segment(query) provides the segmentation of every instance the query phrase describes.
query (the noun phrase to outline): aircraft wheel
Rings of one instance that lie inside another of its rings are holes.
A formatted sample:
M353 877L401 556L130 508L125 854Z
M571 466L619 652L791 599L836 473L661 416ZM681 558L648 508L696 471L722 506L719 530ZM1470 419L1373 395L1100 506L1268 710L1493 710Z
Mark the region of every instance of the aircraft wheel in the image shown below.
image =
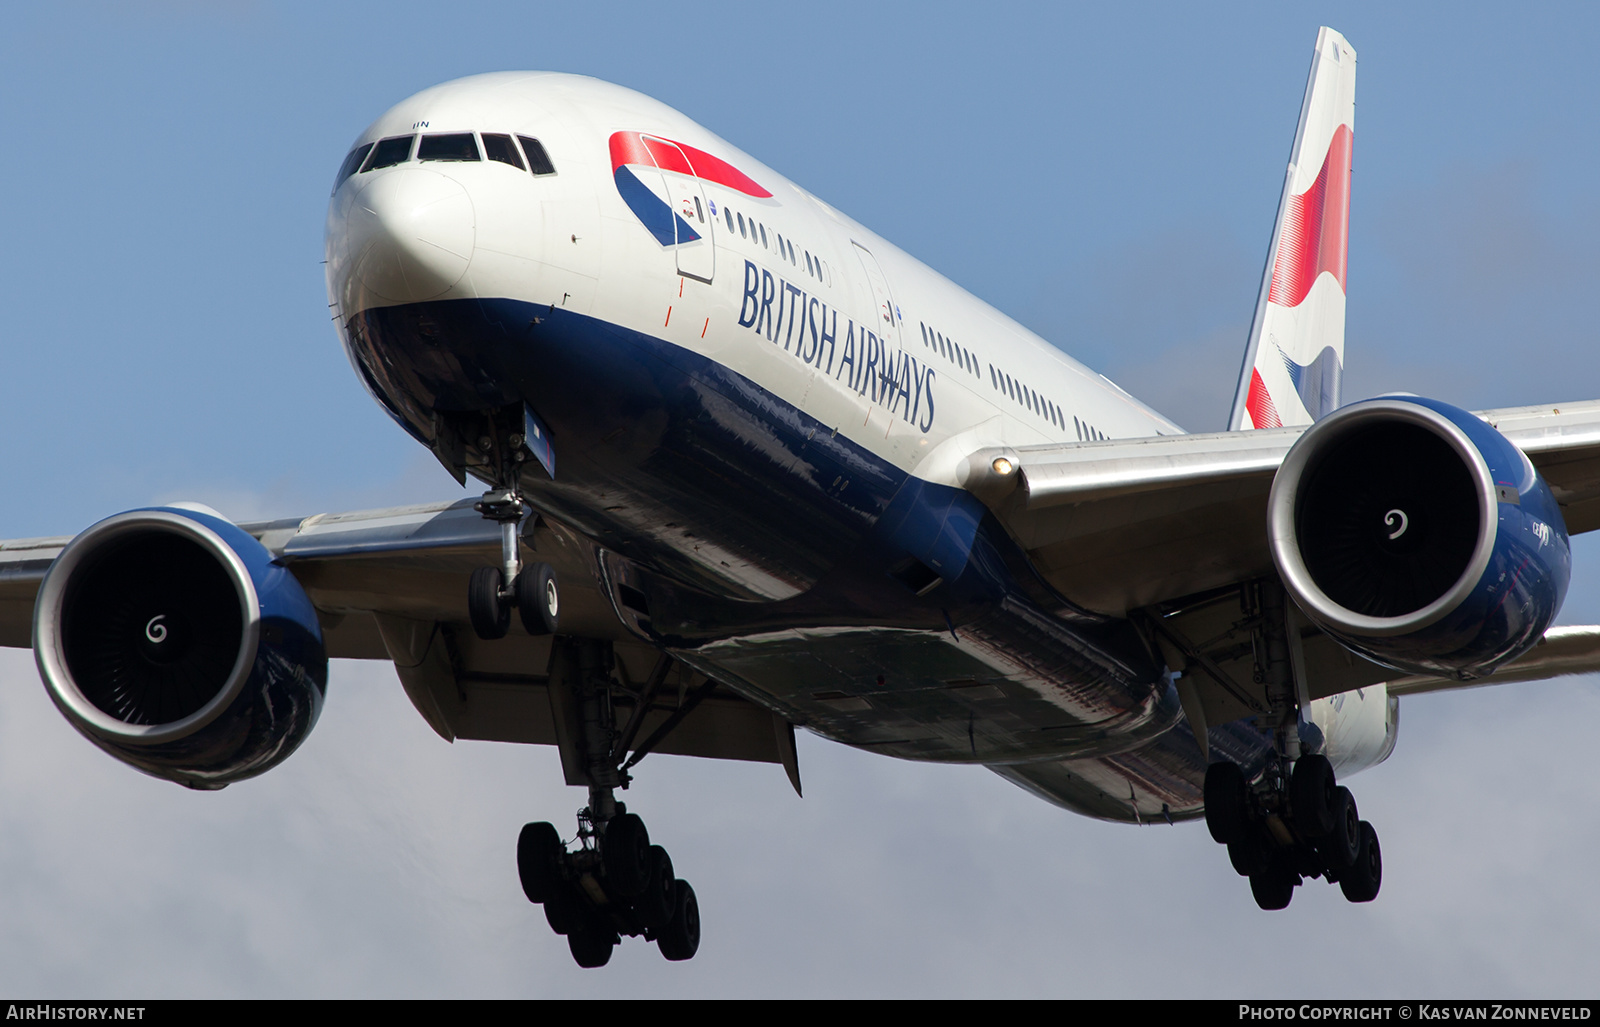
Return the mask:
M520 882L529 901L542 904L563 884L558 869L565 850L556 827L546 822L525 824L518 839L517 860Z
M1272 861L1273 850L1270 842L1261 829L1251 831L1246 831L1226 844L1230 862L1240 876L1253 877L1266 871Z
M647 831L641 818L637 814L625 813L616 817L607 825L601 842L603 858L608 882L620 898L632 900L645 890L650 872L650 844Z
M509 629L510 619L510 608L499 595L504 575L498 567L481 567L473 572L469 581L468 596L469 617L475 632L482 640L493 640L503 638Z
M1335 801L1338 788L1332 766L1326 757L1319 754L1305 756L1296 762L1291 780L1290 796L1296 825L1304 838L1317 842L1335 829Z
M568 934L569 949L576 963L582 968L598 968L607 964L619 940L613 930L601 924L586 924Z
M1319 843L1319 849L1333 870L1342 877L1358 861L1361 838L1361 823L1353 796L1348 788L1342 786L1336 789L1333 805L1333 828Z
M547 563L537 563L524 567L516 582L517 602L520 618L525 629L530 635L537 636L553 634L558 630L560 607L559 591L554 570Z
M567 887L558 887L545 899L543 905L548 925L557 935L568 935L581 926L582 912L575 897Z
M1291 901L1296 882L1294 877L1280 866L1273 866L1260 873L1250 875L1250 884L1253 897L1260 908L1264 910L1279 910L1287 907Z
M1245 780L1239 766L1230 762L1211 763L1206 772L1203 791L1205 819L1213 840L1221 844L1229 844L1241 835L1246 825L1247 796Z
M1341 874L1339 882L1343 894L1350 902L1368 902L1375 899L1381 887L1382 871L1381 852L1376 832L1368 822L1360 821L1359 826L1359 839L1358 854L1353 866Z
M662 846L652 845L649 849L649 873L648 882L643 892L635 901L635 910L644 927L653 931L659 931L670 922L675 906L676 882L670 857Z
M680 880L676 882L673 916L657 938L658 946L663 956L669 960L678 961L690 959L696 954L700 940L701 928L697 902L693 889L687 882Z

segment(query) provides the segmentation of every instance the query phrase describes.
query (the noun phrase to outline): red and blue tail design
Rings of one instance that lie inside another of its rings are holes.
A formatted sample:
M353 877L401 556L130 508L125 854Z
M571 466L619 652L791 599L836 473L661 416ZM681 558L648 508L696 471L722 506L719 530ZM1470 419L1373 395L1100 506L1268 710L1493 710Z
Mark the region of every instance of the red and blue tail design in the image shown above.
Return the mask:
M1230 430L1309 424L1340 406L1342 382L1356 55L1339 33L1324 27L1319 33L1269 255L1229 424Z

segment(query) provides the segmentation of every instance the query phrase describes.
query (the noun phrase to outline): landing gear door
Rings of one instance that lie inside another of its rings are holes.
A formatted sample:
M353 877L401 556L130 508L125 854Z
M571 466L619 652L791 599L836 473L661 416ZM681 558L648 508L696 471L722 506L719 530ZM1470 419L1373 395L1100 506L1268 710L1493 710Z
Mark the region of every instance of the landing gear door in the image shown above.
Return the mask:
M694 172L692 163L682 149L673 143L656 136L642 135L643 140L661 172L668 194L668 203L675 216L673 223L676 236L675 252L678 274L708 283L712 281L715 261L713 234L715 222L701 182Z
M886 279L874 256L859 243L852 241L854 250L866 275L877 309L875 330L879 336L898 346L900 312L893 302Z

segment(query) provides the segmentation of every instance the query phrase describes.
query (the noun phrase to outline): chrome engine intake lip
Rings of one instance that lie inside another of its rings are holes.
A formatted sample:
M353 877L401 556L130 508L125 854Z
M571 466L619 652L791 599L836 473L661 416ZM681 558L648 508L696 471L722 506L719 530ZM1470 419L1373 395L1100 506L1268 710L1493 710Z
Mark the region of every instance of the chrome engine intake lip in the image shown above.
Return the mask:
M1427 407L1395 397L1363 401L1334 412L1307 429L1286 456L1274 479L1268 502L1268 538L1273 560L1286 586L1308 616L1325 626L1364 637L1400 637L1433 625L1462 604L1477 587L1493 555L1498 529L1498 496L1485 459L1461 428L1446 416ZM1297 523L1299 494L1307 473L1315 468L1331 446L1359 428L1396 423L1415 425L1436 434L1460 457L1472 476L1479 504L1479 536L1471 556L1454 585L1425 606L1399 617L1379 617L1357 613L1332 600L1313 578L1302 557Z
M150 509L126 512L103 520L76 536L60 553L41 582L34 613L34 649L38 668L53 698L69 719L107 739L135 745L155 745L188 737L212 722L238 698L249 679L260 640L260 608L256 590L246 564L216 532L188 516L170 510ZM114 541L145 532L176 534L196 543L222 564L236 591L243 617L240 648L232 668L221 689L197 711L174 722L150 725L126 723L95 706L80 689L69 668L62 635L64 605L74 570Z

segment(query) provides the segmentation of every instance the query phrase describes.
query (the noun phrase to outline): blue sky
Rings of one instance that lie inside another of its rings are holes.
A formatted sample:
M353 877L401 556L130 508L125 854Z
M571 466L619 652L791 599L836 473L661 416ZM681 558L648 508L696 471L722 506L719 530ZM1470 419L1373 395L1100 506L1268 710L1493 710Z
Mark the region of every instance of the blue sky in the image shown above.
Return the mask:
M1194 429L1220 427L1231 393L1317 25L1340 28L1360 54L1350 261L1347 399L1398 387L1477 407L1600 397L1594 312L1600 203L1587 180L1600 155L1591 6L1383 5L755 5L303 4L54 4L9 13L0 59L11 151L0 172L9 201L0 250L6 449L0 537L59 534L148 501L197 498L241 518L446 498L454 483L361 392L329 325L320 260L328 187L350 140L382 110L425 86L466 74L521 67L581 71L666 100ZM1260 913L1202 829L1103 826L1053 810L980 770L896 764L802 738L808 798L796 800L773 768L652 759L637 800L706 904L707 949L689 966L672 966L636 942L603 974L580 974L506 873L521 821L568 818L582 797L561 787L553 753L434 739L383 666L338 665L325 718L303 751L274 774L215 796L195 796L120 767L76 737L48 706L26 653L0 654L0 972L1 989L30 994L908 994L1567 994L1591 990L1600 898L1590 864L1600 841L1600 790L1583 754L1600 704L1589 679L1408 700L1394 758L1352 785L1385 840L1386 891L1372 907L1350 907L1317 885L1276 918ZM1583 538L1566 622L1600 620L1599 560ZM1283 937L1300 937L1307 958L1264 978Z

